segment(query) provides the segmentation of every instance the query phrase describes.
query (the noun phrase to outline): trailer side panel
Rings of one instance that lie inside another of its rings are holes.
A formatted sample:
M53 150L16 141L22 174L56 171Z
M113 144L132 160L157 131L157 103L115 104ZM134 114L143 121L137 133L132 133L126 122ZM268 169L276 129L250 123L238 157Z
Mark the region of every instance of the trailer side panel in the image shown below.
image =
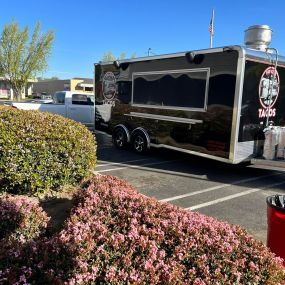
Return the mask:
M96 117L96 127L100 129L106 128L111 131L118 123L126 126L130 133L135 129L140 127L147 131L150 137L150 144L157 146L162 146L215 158L229 159L231 132L236 79L238 56L238 51L232 50L229 51L197 54L193 60L186 56L125 63L118 68L113 64L97 64L95 69Z

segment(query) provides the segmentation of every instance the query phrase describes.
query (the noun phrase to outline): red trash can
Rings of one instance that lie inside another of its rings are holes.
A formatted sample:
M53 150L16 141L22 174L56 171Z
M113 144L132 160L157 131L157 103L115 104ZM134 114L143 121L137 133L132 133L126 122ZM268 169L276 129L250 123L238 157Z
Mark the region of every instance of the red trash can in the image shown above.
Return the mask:
M279 195L267 197L267 220L268 224L267 239L267 245L271 250L275 254L283 259L283 264L285 267L285 196Z

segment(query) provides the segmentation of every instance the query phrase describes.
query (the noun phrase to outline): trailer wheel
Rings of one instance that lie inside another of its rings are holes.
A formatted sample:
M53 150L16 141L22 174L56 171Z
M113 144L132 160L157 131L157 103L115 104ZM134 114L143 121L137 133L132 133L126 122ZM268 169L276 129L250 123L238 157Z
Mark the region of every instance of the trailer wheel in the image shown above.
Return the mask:
M134 134L132 136L132 144L133 148L136 153L140 153L141 154L147 152L148 148L148 142L146 136L143 132L138 130L139 131L134 132Z
M120 149L125 149L127 147L128 143L127 135L125 130L121 127L116 127L113 133L113 142L116 147Z

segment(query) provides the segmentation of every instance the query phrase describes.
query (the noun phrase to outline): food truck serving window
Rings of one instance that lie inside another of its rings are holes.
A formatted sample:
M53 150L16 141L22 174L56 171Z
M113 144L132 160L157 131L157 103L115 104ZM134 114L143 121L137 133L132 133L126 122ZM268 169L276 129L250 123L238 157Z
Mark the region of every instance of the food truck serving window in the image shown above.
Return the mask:
M206 110L208 85L209 79L209 69L197 69L193 70L176 70L153 72L133 73L132 105L143 106L152 108L183 109Z

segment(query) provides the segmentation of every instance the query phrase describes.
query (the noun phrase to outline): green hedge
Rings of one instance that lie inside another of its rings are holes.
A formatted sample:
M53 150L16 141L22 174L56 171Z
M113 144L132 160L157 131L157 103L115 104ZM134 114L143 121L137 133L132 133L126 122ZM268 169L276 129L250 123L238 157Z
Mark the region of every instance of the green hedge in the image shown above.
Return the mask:
M26 111L4 107L0 107L0 185L2 190L12 193L22 194L22 193L35 195L44 194L51 190L60 191L61 187L68 184L75 184L88 175L90 169L94 169L96 161L96 143L93 135L86 127L81 124L57 115L35 111Z

